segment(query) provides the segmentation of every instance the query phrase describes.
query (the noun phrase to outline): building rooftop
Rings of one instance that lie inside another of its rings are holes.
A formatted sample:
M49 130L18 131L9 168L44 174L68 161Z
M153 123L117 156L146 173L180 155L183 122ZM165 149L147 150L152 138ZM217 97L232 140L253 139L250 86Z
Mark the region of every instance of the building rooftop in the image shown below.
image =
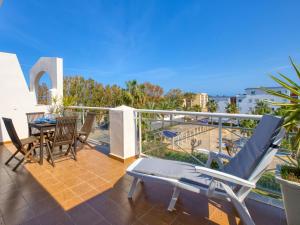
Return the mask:
M263 86L265 87L250 87L245 89L245 90L254 89L268 88L269 89L286 89L283 87L277 87L279 86L275 87L267 87Z

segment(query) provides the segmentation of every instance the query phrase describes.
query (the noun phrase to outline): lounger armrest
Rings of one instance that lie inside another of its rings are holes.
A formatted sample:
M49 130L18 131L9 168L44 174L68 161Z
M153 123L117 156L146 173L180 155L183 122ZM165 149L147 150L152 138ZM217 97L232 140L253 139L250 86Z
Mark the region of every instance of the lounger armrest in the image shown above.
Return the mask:
M249 187L251 188L255 188L256 187L255 183L249 181L226 173L208 168L204 167L196 166L195 168L198 173L199 171L202 175L203 174L210 176L219 180L226 181L236 184Z
M232 158L232 157L223 153L216 152L212 152L212 150L209 154L214 157L216 157L224 159L231 160Z

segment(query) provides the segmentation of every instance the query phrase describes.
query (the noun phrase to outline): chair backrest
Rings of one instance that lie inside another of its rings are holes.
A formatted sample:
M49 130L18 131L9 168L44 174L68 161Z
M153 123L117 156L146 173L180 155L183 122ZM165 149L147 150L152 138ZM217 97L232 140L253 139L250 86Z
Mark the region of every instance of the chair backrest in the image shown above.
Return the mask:
M92 130L93 125L96 117L96 113L90 112L88 112L83 125L81 129L81 131L86 132L87 136L89 135Z
M283 118L269 115L264 115L254 131L253 135L251 137L239 152L231 159L229 163L224 166L223 171L230 174L240 177L244 179L248 179L252 175L254 171L266 154L275 143L280 132L283 122Z
M22 148L22 144L18 136L12 121L13 120L9 118L5 118L3 117L2 119L4 123L8 133L12 142L15 146L17 149L21 150Z
M55 130L54 135L54 141L53 145L55 146L65 144L72 144L74 141L76 133L76 123L77 117L73 116L69 117L60 117L56 118L57 121Z
M27 124L28 123L34 122L37 119L45 116L45 112L32 112L30 113L26 113L27 120ZM39 130L35 128L30 128L28 125L29 133L31 135L40 133L39 132Z
M250 181L256 183L271 163L278 150L278 147L282 141L282 140L284 137L286 132L285 128L282 127L280 131L276 137L273 143L266 153L263 158L259 163L249 178Z

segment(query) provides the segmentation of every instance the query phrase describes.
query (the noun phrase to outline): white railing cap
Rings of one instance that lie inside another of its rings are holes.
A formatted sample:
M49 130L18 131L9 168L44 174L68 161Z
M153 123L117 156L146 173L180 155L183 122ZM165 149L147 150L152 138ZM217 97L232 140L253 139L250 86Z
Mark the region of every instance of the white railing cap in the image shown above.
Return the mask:
M99 110L109 110L114 108L106 107L95 107L81 106L68 106L64 108L75 109L84 109Z
M160 110L140 109L134 109L135 112L146 113L150 113L169 114L181 115L200 116L204 116L222 118L230 118L249 119L260 120L262 117L262 115L242 114L219 113L205 112L195 112L187 111L167 110ZM98 107L78 106L69 106L65 108L74 109L82 109L101 110L111 110L115 108L110 107Z
M221 113L201 112L180 111L172 110L157 110L141 109L137 109L134 111L142 113L151 113L170 114L184 115L201 116L217 117L222 118L233 118L250 119L254 119L258 120L262 118L262 115L243 114L239 114Z

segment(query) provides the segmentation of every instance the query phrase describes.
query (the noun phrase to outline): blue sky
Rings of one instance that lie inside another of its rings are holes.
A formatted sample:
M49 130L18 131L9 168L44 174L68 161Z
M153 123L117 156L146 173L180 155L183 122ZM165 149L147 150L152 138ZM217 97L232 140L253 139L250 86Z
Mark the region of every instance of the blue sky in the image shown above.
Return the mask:
M17 1L5 0L0 10L0 51L17 53L27 79L30 66L41 56L55 56L64 58L64 75L71 75L79 74L106 84L115 84L124 85L125 80L136 79L140 82L148 81L159 84L166 90L173 88L180 88L186 91L205 92L212 94L231 94L242 93L244 88L250 87L275 85L267 75L278 71L290 74L288 56L292 56L300 64L300 22L299 15L300 1L277 0L259 1L220 1L164 0L108 1L92 0L87 1L47 0L39 1L35 0Z

